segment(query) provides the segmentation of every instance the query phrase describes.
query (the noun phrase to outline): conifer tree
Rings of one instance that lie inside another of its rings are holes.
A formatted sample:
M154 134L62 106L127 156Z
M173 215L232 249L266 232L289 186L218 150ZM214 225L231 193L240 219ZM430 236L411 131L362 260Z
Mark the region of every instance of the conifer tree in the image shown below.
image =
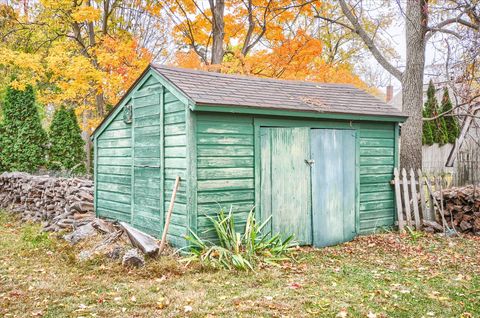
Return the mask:
M85 173L85 157L84 142L81 136L81 131L75 114L73 109L66 109L63 105L60 109L56 110L50 127L49 138L50 142L49 155L49 168L53 170L70 170L75 173Z
M455 143L456 138L458 138L460 133L460 129L459 124L457 118L453 116L452 109L452 103L449 95L448 88L445 87L441 103L440 113L446 113L446 116L444 116L445 128L447 136L447 143Z
M42 129L40 118L36 104L34 91L31 86L27 86L24 90L20 90L8 87L6 91L3 109L3 116L2 133L0 137L0 160L5 170L12 171L20 171L33 172L39 169L45 162L45 158L47 138L46 132Z
M437 138L436 142L437 142L441 145L443 145L449 143L449 134L447 126L446 118L442 116L436 120L437 127L436 138Z
M435 117L438 113L438 103L435 94L435 89L434 84L430 80L427 92L427 100L424 105L423 116L425 118L430 118ZM423 134L422 139L423 143L427 145L431 145L436 142L438 142L438 137L436 125L434 120L423 121Z
M433 125L428 121L427 121L423 123L423 130L422 143L425 145L431 145L435 142L434 140L434 136ZM425 118L429 118L428 113L427 115L425 109L423 117Z

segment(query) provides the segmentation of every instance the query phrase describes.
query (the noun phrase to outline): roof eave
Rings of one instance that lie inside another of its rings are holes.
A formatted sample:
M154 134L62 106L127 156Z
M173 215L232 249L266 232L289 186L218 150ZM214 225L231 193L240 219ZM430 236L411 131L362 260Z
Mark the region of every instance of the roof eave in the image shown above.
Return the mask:
M365 114L330 112L320 112L297 110L290 110L270 108L263 108L248 106L226 105L199 103L190 104L191 111L212 112L235 113L242 114L265 115L285 116L296 117L327 119L353 120L370 121L397 122L402 123L407 120L408 116L402 115Z

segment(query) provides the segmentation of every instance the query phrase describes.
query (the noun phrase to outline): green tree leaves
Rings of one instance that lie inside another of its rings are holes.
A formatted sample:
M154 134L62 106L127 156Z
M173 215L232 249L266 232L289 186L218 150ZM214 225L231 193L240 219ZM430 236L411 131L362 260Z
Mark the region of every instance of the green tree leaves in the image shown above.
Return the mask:
M53 170L69 170L75 173L85 173L85 162L86 156L84 148L84 142L81 137L81 131L74 110L62 107L55 112L48 137L42 126L39 113L37 108L34 89L28 85L24 90L18 90L11 87L7 87L3 108L3 121L0 125L0 170L34 172L45 166ZM48 141L51 147L47 146Z
M444 88L444 92L440 107L438 106L438 102L436 96L436 90L432 81L430 81L427 92L427 100L424 105L423 114L423 118L433 118L443 114L443 115L433 120L423 121L423 130L422 143L425 145L431 145L438 142L441 145L449 143L454 143L460 132L458 121L451 112L452 110L452 105L447 88Z
M86 156L84 147L85 143L81 137L81 131L75 114L73 109L67 109L63 106L55 112L50 128L49 137L50 142L48 167L53 170L70 170L75 173L85 173L85 163L84 163Z
M0 137L0 145L1 149L0 156L0 160L4 169L10 171L20 171L33 172L37 170L45 164L45 157L47 138L47 133L43 130L35 101L35 94L32 86L27 86L24 91L7 87L3 109L3 116L2 133Z
M460 134L460 127L457 118L453 116L447 116L443 118L444 126L445 131L447 131L448 139L448 143L455 143L456 138L458 138ZM451 115L452 109L452 103L449 94L448 89L444 87L444 92L441 104L441 108L440 113L446 113Z

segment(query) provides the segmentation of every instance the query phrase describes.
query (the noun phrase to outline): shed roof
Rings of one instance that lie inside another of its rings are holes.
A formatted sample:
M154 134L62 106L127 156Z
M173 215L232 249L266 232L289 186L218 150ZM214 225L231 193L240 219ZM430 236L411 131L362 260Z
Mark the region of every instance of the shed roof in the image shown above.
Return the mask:
M206 105L240 107L247 107L278 110L289 110L322 113L367 115L397 117L406 117L402 112L368 93L349 84L337 84L271 79L248 76L233 75L163 66L152 64L152 68L175 86L196 104L201 105Z

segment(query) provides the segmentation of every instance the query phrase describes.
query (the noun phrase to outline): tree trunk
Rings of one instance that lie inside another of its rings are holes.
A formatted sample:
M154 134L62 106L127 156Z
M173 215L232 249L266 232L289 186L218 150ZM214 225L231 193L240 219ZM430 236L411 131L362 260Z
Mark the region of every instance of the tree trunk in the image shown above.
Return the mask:
M427 4L425 0L407 0L405 23L406 31L406 67L402 79L402 86L403 110L409 117L406 122L402 125L401 134L400 165L407 170L411 168L415 170L422 167L422 124L423 84L425 60L425 36L427 29Z
M105 101L103 93L99 92L95 97L96 103L96 108L98 116L102 118L105 116Z
M225 34L224 29L224 11L225 5L224 0L209 0L209 1L213 16L212 17L212 39L213 37L212 49L211 64L221 64L223 60L224 52L224 46L223 48Z

